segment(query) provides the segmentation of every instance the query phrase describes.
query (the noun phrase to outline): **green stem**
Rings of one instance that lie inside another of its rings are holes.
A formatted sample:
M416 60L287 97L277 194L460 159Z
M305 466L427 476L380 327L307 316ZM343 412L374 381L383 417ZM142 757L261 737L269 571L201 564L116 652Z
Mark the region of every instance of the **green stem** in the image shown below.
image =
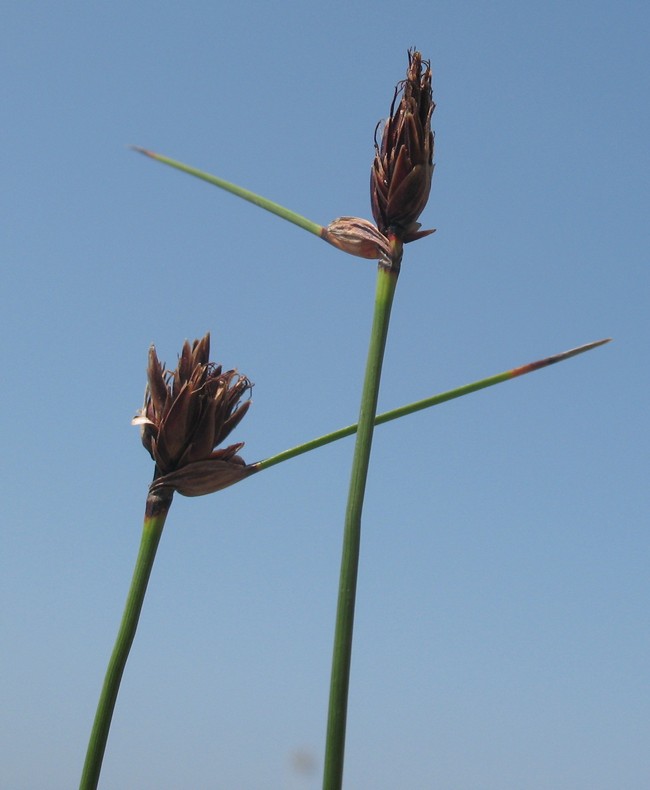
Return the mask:
M258 194L218 177L157 153L135 146L131 146L134 150L148 157L219 187L288 221L322 238L325 229L320 225L293 211Z
M374 424L379 425L413 413L481 390L548 366L585 352L609 342L608 338L582 345L578 347L486 378L412 403L392 410L376 416ZM353 424L284 451L252 465L255 471L262 470L353 434L357 431L358 424Z
M138 555L122 619L113 651L110 658L90 737L79 790L93 790L97 788L112 717L122 676L135 634L155 556L172 498L171 492L162 494L148 494L142 536Z
M342 783L349 683L356 590L359 558L362 507L367 477L382 365L392 303L398 278L398 268L389 268L380 263L377 282L374 315L364 381L345 521L332 665L323 782L323 790L340 790Z

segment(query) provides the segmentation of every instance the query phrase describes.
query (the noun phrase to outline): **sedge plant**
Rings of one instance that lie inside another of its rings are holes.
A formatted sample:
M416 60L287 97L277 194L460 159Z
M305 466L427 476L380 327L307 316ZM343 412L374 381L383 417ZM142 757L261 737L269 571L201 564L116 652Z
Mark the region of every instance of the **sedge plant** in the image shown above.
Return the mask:
M222 450L204 449L202 457L177 452L192 443L195 435L212 437L212 441L222 441L243 417L250 404L249 400L240 403L240 399L251 383L233 371L222 374L221 369L209 362L209 334L201 340L184 345L176 371L168 372L159 362L154 348L150 348L145 403L132 422L141 427L142 441L155 462L154 479L148 491L140 546L120 626L107 669L90 737L79 790L94 790L98 784L112 718L124 669L132 646L157 550L175 491L190 496L214 492L278 464L356 433L359 424L349 425L247 466L238 454L244 444L238 443ZM378 415L374 422L379 425L513 379L588 351L609 341L605 338L414 402ZM219 412L222 428L218 433L212 430L215 412ZM182 420L191 410L195 415L192 421ZM174 429L185 423L183 436ZM178 447L175 453L170 452L170 447Z
M242 187L146 149L135 148L144 155L220 187L303 228L347 253L378 261L374 311L358 422L253 464L246 464L239 454L243 442L216 449L239 424L251 404L244 398L252 383L235 370L226 371L209 360L210 336L184 345L176 369L170 372L160 363L154 348L150 348L145 403L132 422L140 427L143 444L154 460L154 477L148 491L141 543L122 620L101 691L79 790L94 790L97 786L121 678L132 645L160 538L175 492L190 497L216 492L263 470L329 443L356 433L344 529L331 676L323 783L324 790L339 790L342 786L348 697L357 578L361 539L361 519L374 426L503 382L569 358L606 343L608 339L596 341L415 402L377 416L376 411L387 332L405 244L429 235L433 230L420 230L418 219L428 200L433 172L433 154L431 68L418 51L411 50L406 77L397 86L380 142L375 141L375 155L371 170L371 207L375 222L343 215L325 227Z

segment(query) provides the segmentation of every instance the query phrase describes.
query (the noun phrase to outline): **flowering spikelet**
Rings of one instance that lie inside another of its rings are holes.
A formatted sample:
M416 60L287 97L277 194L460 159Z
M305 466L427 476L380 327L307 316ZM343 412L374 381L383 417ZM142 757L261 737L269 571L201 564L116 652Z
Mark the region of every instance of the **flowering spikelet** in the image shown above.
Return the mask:
M250 406L250 400L240 403L243 394L251 389L251 382L233 369L222 373L222 367L209 361L210 339L209 333L191 345L186 340L175 371L167 371L159 361L154 347L150 347L147 374L148 379L144 405L131 423L141 426L142 442L156 464L156 474L150 490L173 489L186 496L196 496L217 491L247 476L251 471L237 454L244 443L234 444L219 450L214 450L239 423Z
M423 61L420 51L410 50L406 80L397 85L391 106L390 115L385 124L380 145L375 139L375 156L371 171L371 200L373 216L380 231L388 237L395 236L404 244L430 234L433 230L419 231L420 225L417 220L428 200L434 166L433 161L434 138L431 128L431 118L435 105L432 99L431 79L432 75L429 61Z
M355 256L370 259L378 259L390 257L391 251L389 240L379 231L377 227L367 220L356 217L344 216L333 220L321 233L322 237L332 245Z

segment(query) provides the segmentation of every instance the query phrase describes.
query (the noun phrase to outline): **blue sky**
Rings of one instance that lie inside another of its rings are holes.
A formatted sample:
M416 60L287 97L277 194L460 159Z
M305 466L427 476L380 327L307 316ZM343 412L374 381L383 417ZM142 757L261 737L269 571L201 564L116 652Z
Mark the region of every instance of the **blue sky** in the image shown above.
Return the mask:
M640 2L476 2L190 3L6 3L2 27L2 333L4 363L2 513L2 790L64 790L77 784L95 705L135 560L151 463L129 421L141 403L148 345L172 366L183 341L212 331L213 357L254 380L254 405L237 431L247 461L257 460L356 419L374 293L375 264L344 255L292 225L128 150L129 143L149 147L253 189L321 223L345 214L370 217L368 183L375 123L386 114L412 44L431 59L434 75L436 172L423 222L438 233L406 249L391 325L379 405L387 409L607 335L616 341L583 357L383 427L376 434L366 499L345 775L348 790L597 790L646 788L650 782L648 664L648 224L648 6ZM342 526L352 448L350 439L281 465L214 496L173 502L114 718L101 787L144 789L310 790L319 787ZM314 761L313 771L295 769L299 755Z

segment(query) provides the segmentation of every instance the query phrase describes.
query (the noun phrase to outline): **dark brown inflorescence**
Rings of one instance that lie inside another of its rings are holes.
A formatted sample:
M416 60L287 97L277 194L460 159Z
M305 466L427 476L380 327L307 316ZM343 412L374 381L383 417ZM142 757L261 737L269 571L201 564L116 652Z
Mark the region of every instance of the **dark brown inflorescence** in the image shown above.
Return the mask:
M419 231L420 225L417 221L428 200L434 166L433 161L434 136L431 130L431 118L435 105L432 99L432 75L429 61L423 61L420 51L410 50L406 80L397 85L391 107L390 116L385 123L380 144L375 141L376 154L371 171L371 200L373 216L381 233L388 237L395 237L405 244L429 234L432 230Z
M210 339L209 333L191 345L186 340L175 371L168 371L159 361L154 347L150 347L147 374L148 379L144 405L132 422L141 426L142 442L156 464L156 471L150 491L174 490L186 496L196 496L220 490L248 476L251 471L237 454L244 444L239 443L215 450L239 423L250 407L250 400L241 402L242 396L251 389L251 382L234 370L223 372L222 367L209 361Z

